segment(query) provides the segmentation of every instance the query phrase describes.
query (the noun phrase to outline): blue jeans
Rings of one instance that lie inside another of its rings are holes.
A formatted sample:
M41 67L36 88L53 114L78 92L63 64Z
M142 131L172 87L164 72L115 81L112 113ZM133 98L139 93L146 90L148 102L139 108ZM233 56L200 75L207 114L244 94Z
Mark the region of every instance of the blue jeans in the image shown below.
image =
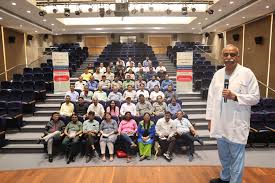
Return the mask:
M121 138L130 144L134 143L133 142L133 141L127 134L123 133L121 133L120 136Z
M230 183L241 183L242 181L244 167L245 153L245 144L240 144L234 143L230 141L223 137L219 139L217 139L218 152L220 161L222 165L222 170L220 174L220 178L225 181L230 181Z

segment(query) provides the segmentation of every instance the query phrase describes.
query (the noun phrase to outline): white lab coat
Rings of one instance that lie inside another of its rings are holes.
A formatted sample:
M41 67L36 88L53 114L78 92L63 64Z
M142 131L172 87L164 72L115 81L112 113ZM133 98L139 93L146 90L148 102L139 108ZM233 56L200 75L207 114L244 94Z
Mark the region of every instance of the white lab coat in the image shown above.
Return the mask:
M224 88L225 68L218 70L215 74L213 78L209 87L208 97L207 102L206 119L211 120L211 124L210 137L216 138L220 138L224 137L230 141L236 143L242 144L246 144L249 133L250 125L250 120L251 106L257 104L260 98L258 82L255 76L251 70L238 64L234 71L231 75L229 79L229 89L237 95L238 101L228 100L225 104L222 95L222 91Z

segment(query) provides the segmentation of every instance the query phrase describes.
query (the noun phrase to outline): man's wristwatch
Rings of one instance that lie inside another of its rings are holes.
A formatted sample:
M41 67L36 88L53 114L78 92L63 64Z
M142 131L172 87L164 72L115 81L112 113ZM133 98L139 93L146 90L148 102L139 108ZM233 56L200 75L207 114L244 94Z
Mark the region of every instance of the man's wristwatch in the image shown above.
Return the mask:
M234 98L234 101L238 101L237 96L237 94Z

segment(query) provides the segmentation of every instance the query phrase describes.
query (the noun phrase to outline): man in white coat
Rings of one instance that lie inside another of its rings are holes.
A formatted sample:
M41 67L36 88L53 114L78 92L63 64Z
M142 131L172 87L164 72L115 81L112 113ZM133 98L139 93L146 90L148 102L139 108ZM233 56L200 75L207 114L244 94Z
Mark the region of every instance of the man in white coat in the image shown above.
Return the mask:
M210 137L217 138L217 144L219 157L222 167L220 177L215 179L210 180L210 183L241 183L243 174L245 156L245 147L248 138L250 126L250 120L251 106L257 104L260 98L259 89L256 77L251 70L238 64L239 55L239 51L237 47L233 45L227 45L222 52L222 56L224 60L225 67L217 71L214 76L209 87L207 103L206 119L209 120L208 125L210 133ZM225 86L225 79L228 84L228 90Z

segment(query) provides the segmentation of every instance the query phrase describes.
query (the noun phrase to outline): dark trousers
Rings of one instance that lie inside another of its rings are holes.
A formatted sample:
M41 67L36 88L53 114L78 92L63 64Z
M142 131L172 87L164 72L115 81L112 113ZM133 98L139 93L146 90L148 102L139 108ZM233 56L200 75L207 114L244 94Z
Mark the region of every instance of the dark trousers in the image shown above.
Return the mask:
M137 152L132 148L131 147L131 143L133 142L134 138L134 136L129 136L126 134L122 134L121 133L120 138L122 141L124 145L127 155L133 155Z
M183 143L188 145L186 146L189 146L189 153L192 154L194 153L194 143L195 139L193 135L189 132L185 133L182 134L177 136L177 138L181 138L179 139L183 140Z
M70 138L67 136L63 139L62 144L65 150L66 155L69 155L69 157L75 156L77 154L79 139L79 137L77 136L73 138Z
M91 146L95 144L96 138L96 136L92 134L85 134L84 137L85 138L87 142L86 143L86 154L90 155L92 152L92 147Z
M159 143L161 148L161 152L163 153L167 152L171 155L174 149L175 143L176 143L176 139L175 137L171 137L171 138L163 140L161 139L159 139Z

